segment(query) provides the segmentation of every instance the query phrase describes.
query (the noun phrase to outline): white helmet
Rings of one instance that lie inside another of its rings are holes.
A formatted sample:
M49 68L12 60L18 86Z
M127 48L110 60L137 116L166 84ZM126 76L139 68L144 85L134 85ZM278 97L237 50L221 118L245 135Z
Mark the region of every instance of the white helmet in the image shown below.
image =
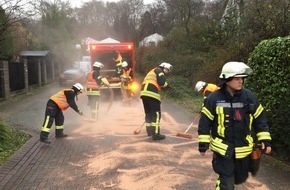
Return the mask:
M170 73L172 71L173 67L171 64L164 62L162 63L158 66L165 68L167 68L169 71Z
M98 62L94 62L93 67L95 67L100 68L100 69L104 67L104 65L102 63Z
M252 73L253 72L251 68L244 63L242 62L227 62L223 67L221 73L219 77L221 79L227 79L233 77L246 77Z
M129 64L125 61L122 62L122 67L127 67L128 65Z
M208 84L206 82L202 81L198 81L195 86L195 90L198 92L199 92Z
M74 84L73 87L74 87L79 91L82 93L84 88L83 88L82 84L78 83Z

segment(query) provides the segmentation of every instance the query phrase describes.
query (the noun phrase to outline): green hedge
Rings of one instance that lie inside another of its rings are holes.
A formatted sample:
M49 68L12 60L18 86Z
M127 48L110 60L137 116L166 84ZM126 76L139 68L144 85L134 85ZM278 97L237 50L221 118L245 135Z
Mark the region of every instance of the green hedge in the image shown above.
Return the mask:
M290 159L290 112L290 37L286 37L282 38L280 37L275 39L265 40L259 43L249 57L248 64L254 71L253 75L246 80L246 86L254 91L257 95L260 102L265 107L269 126L272 137L272 142L273 148L280 158L285 159Z

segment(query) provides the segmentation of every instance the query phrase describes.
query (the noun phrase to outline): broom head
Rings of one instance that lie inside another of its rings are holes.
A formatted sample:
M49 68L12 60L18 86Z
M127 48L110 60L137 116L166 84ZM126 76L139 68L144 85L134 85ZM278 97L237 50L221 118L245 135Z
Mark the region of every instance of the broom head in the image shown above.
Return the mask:
M179 133L178 132L176 136L185 138L192 139L193 137L191 134Z
M140 133L140 130L138 129L139 130L135 130L134 133L136 135Z

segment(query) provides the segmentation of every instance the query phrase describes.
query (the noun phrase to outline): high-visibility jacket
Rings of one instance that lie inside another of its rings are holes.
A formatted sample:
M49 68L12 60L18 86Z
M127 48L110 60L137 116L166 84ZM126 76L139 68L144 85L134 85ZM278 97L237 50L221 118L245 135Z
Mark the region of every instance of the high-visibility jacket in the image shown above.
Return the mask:
M265 116L264 109L252 92L246 89L243 89L236 92L233 97L226 91L225 87L222 88L212 93L206 98L203 105L202 112L198 127L198 131L199 151L204 152L209 148L214 152L226 157L230 157L234 155L236 159L240 159L246 157L252 152L254 143L253 136L253 130L258 141L270 141L271 138Z
M130 68L128 69L123 69L123 74L121 76L121 80L122 84L121 82L121 87L125 89L129 89L130 88L129 85L132 80L131 75L131 73L132 69Z
M157 100L161 101L161 97L160 93L161 91L161 87L167 87L168 85L167 81L166 83L166 78L163 71L160 67L155 67L157 68L152 69L145 77L142 84L140 95L140 97L145 96L146 96L157 99Z
M118 54L116 59L113 60L116 62L117 73L120 75L122 70L122 57L120 53L118 51L117 54Z
M101 79L100 75L95 71L91 71L88 75L86 86L87 88L87 95L98 95L98 96L100 95L100 91Z
M94 89L96 90L97 88L97 91L100 87L100 82L98 80L100 77L101 76L97 76L97 80L96 80L93 75L94 75L94 71L91 71L88 75L86 86L88 88Z
M130 67L129 69L125 70L127 69L123 69L123 73L121 77L126 78L127 78L131 79L131 75L130 77L132 69Z
M58 107L62 110L65 110L69 108L70 107L76 111L78 112L78 108L75 102L75 97L76 95L73 89L65 89L60 91L54 95L50 97L51 100L56 103Z
M204 87L203 94L204 98L205 98L211 93L219 89L220 89L217 85L210 83L209 82L205 88Z

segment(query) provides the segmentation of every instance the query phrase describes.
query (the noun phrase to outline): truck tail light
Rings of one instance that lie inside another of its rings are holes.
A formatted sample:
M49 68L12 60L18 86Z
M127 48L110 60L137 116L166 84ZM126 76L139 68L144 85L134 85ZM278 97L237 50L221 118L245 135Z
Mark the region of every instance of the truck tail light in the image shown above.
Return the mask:
M92 50L95 50L96 48L95 44L94 46L93 44L91 47Z

